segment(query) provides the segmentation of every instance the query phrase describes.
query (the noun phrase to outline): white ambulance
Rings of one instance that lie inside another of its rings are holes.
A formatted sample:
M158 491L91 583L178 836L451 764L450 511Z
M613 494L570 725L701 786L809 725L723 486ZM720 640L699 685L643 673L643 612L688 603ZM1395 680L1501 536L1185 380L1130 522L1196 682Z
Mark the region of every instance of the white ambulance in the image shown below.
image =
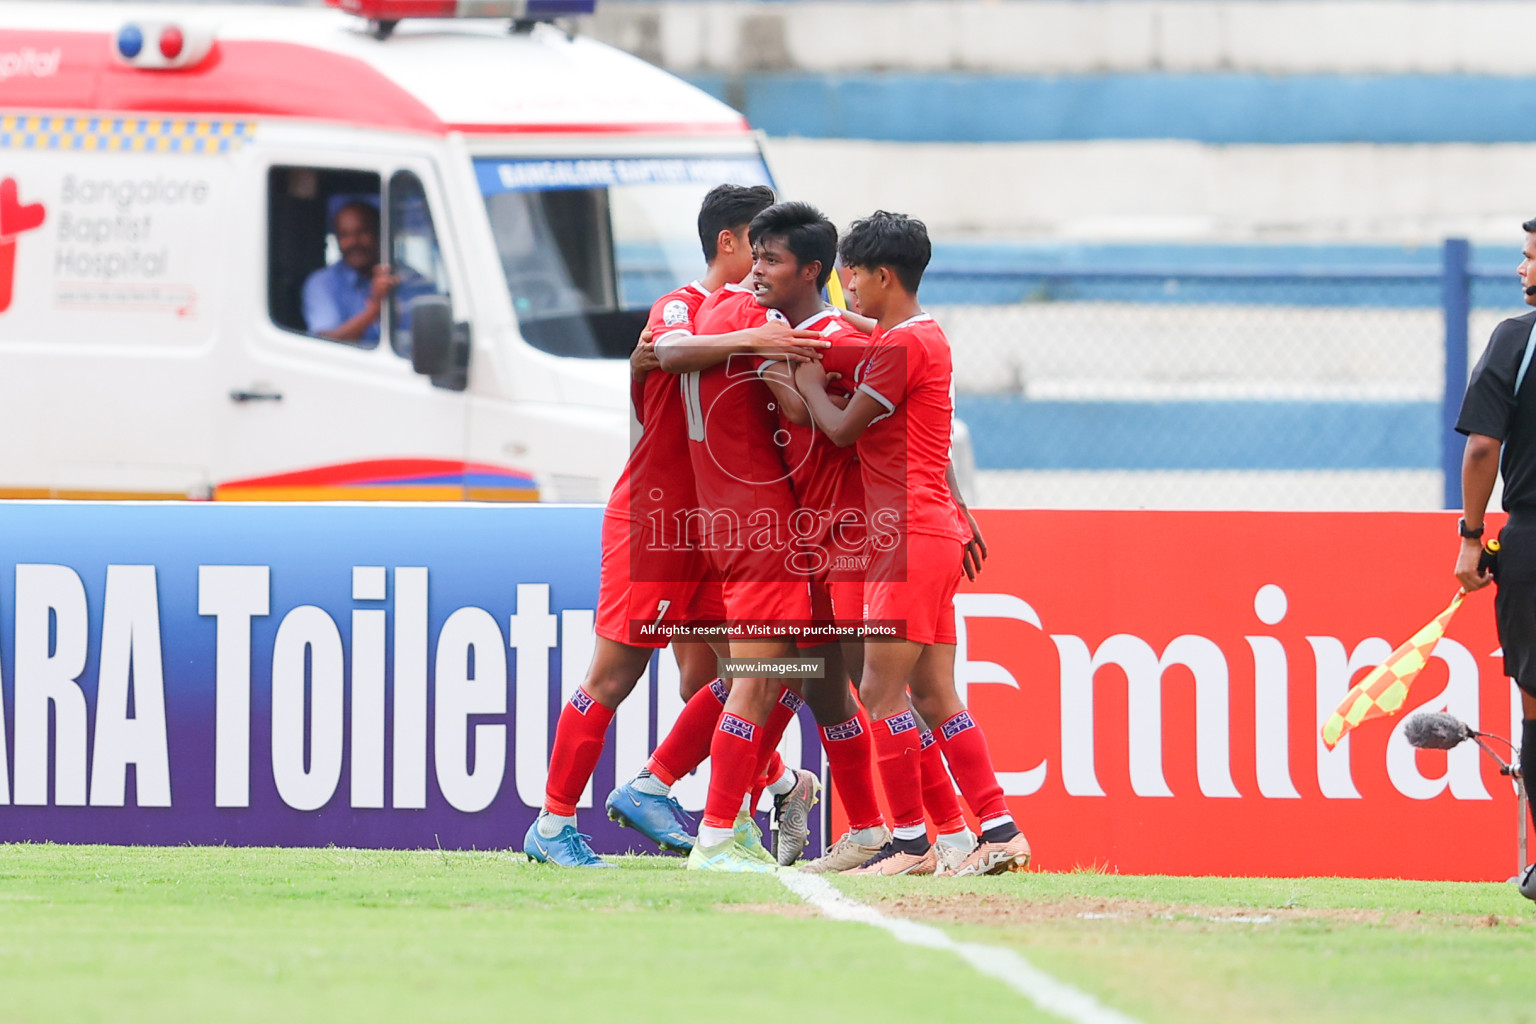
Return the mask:
M757 139L739 114L676 78L548 20L592 6L592 0L332 0L340 9L0 2L0 497L603 501L628 452L628 353L654 298L701 272L695 217L702 194L718 182L770 183ZM381 255L400 281L368 335L351 342L323 338L316 311L344 261L333 227L345 206L377 210Z

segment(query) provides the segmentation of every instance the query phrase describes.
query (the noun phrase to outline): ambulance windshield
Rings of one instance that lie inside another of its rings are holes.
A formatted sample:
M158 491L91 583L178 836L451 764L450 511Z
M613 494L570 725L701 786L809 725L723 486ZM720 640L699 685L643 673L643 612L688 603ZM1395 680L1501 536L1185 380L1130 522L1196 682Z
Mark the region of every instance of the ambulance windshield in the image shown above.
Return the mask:
M720 183L772 184L760 157L733 158L528 160L480 158L474 164L520 329L528 343L554 354L582 358L627 358L654 299L703 275L703 258L696 225L699 206L708 189Z

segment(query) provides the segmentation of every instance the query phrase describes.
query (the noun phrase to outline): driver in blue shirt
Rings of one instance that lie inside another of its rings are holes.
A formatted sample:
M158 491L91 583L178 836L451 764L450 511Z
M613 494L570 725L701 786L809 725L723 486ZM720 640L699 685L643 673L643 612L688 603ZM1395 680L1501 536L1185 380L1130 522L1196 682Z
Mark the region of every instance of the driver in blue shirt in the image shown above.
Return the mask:
M399 283L388 264L380 263L380 219L378 209L364 200L347 202L336 211L333 227L342 260L310 273L303 286L303 311L308 331L317 336L369 348L376 347L380 337L380 314L392 288Z

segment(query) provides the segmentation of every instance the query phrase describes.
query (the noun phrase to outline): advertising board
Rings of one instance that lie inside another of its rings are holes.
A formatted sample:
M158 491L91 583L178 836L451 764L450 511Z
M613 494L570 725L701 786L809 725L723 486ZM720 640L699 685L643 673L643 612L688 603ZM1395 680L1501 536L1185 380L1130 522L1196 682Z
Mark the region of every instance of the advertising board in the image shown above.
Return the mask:
M0 535L7 539L0 594L0 841L471 848L517 848L543 799L549 749L563 699L581 682L592 654L600 507L429 505L90 504L37 502L0 504ZM606 821L600 803L613 784L638 768L681 710L675 663L664 654L618 714L581 818L599 851L618 852L647 844ZM788 731L785 755L820 763L813 725ZM685 807L701 808L707 785L707 765L675 790Z
M0 504L6 558L0 565L0 841L516 848L540 803L555 719L591 659L601 508L526 506L99 504L37 502ZM957 675L1041 868L1143 873L1502 880L1514 873L1517 817L1512 783L1470 743L1444 754L1410 748L1403 725L1416 709L1447 710L1475 728L1510 738L1520 711L1497 649L1490 590L1469 596L1396 718L1366 722L1329 753L1318 728L1353 683L1442 608L1453 594L1454 513L980 512L992 557L958 598ZM680 711L675 664L663 655L617 717L580 821L601 852L641 846L602 817L607 788L637 768ZM820 766L814 727L806 714L784 744L789 760ZM708 767L678 785L684 806L702 806Z
M1455 513L1315 513L991 511L977 514L992 553L984 572L958 596L957 678L986 733L1014 813L1031 841L1040 869L1195 875L1396 877L1455 880L1504 880L1516 872L1517 810L1512 783L1470 742L1450 752L1415 751L1403 735L1406 721L1416 710L1447 710L1473 727L1518 741L1519 701L1503 670L1493 619L1493 589L1469 596L1396 717L1366 722L1329 753L1318 729L1354 683L1443 608L1454 594Z

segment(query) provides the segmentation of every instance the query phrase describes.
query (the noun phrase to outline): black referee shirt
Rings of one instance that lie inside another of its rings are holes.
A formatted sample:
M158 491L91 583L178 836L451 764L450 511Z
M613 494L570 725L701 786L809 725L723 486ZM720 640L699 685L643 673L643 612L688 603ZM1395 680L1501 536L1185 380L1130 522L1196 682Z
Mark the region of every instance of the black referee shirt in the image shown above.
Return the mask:
M1536 355L1516 398L1515 383L1536 318L1535 309L1522 316L1502 321L1494 331L1489 343L1471 374L1455 430L1463 434L1482 434L1502 441L1501 468L1504 479L1502 505L1509 512L1536 513Z

